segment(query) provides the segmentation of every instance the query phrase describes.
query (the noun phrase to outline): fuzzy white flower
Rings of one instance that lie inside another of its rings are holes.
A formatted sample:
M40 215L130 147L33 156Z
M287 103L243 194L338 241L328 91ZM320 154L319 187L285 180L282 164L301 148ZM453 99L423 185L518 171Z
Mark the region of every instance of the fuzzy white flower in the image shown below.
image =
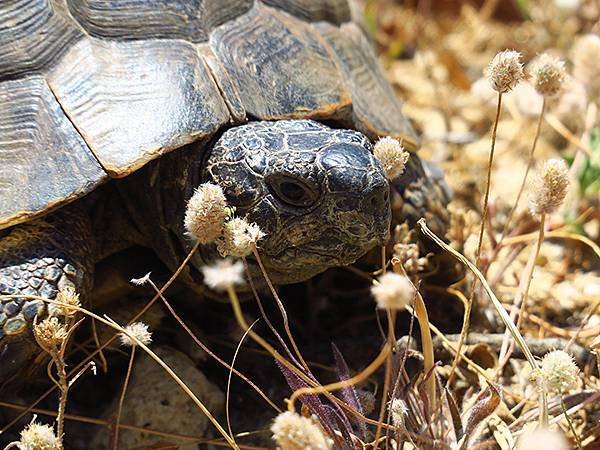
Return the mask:
M408 414L408 409L405 402L400 399L393 399L390 403L389 408L390 406L390 413L392 420L393 424L398 427L399 426L404 426L405 418Z
M55 450L59 448L59 441L55 434L53 427L48 425L36 423L37 422L33 421L24 428L20 434L20 440L17 445L20 450Z
M505 93L513 89L525 77L521 60L522 55L518 52L513 50L505 50L498 53L493 59L488 67L488 76L490 84L494 90L500 93Z
M271 428L272 433L277 445L280 450L327 450L332 448L331 440L325 437L320 427L311 420L291 411L287 411L277 416Z
M569 184L568 169L563 160L557 159L551 159L546 161L542 169L534 178L529 196L530 209L533 214L549 214L556 211L560 207L566 196Z
M213 241L221 235L221 230L228 214L227 202L221 187L210 183L205 183L198 187L188 202L185 214L184 225L188 234L193 238L202 244L205 244Z
M135 322L125 327L125 331L129 334L121 333L118 335L122 346L133 346L137 345L136 341L129 336L130 335L145 345L151 344L152 337L151 333L148 329L147 325L141 322Z
M556 95L561 89L566 78L565 65L563 61L547 54L541 54L532 65L533 83L537 91L541 94L548 97Z
M204 277L204 283L210 288L217 291L223 291L233 286L244 284L244 268L241 261L234 262L230 259L223 259L225 260L220 260L211 265L204 266L201 270Z
M217 240L217 248L221 256L225 256L244 257L250 255L254 246L256 246L258 241L266 235L256 223L248 223L247 219L239 218L233 218L225 223L222 232L221 238Z
M63 305L56 305L56 313L60 314L66 317L71 318L77 314L77 308L81 307L80 297L73 287L69 286L66 286L58 292L56 297L56 301L65 304Z
M402 146L399 141L391 137L383 137L375 144L373 154L380 162L388 179L392 180L399 176L404 172L406 164L410 155Z
M543 357L539 371L541 380L549 391L560 393L566 392L577 386L577 382L579 377L579 369L575 363L571 355L561 350L556 350L548 353Z
M379 308L388 309L386 308L399 310L403 308L411 303L416 293L414 286L407 277L392 272L388 272L378 278L378 283L371 287L371 292Z

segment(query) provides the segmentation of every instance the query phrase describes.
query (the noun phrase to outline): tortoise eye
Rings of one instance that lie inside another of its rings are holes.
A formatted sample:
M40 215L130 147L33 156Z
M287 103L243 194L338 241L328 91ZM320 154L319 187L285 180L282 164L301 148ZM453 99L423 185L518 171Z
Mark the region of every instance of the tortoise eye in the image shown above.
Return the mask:
M293 178L286 177L279 179L271 179L269 182L272 192L282 203L292 206L301 207L306 207L311 206L315 202L317 195L312 189L300 181Z

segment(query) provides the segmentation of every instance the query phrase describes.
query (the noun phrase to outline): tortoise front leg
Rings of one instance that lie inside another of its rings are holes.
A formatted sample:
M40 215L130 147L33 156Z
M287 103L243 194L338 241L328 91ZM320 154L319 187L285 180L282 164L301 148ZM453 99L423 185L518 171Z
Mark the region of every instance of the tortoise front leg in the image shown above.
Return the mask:
M90 221L86 213L79 207L75 205L62 208L58 211L43 218L14 227L6 232L0 239L0 295L35 295L54 300L58 292L67 287L74 288L84 300L90 290L92 281L93 257L95 250ZM51 306L40 300L21 298L0 298L0 385L3 385L16 375L20 374L40 351L32 334L32 326L36 317L38 321L42 319L52 310Z

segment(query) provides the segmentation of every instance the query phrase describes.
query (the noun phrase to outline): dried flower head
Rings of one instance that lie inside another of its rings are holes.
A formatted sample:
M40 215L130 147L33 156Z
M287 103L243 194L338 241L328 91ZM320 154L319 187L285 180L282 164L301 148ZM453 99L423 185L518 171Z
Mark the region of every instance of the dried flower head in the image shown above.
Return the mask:
M411 303L416 293L414 286L407 277L389 271L378 278L378 284L372 286L371 291L379 308L390 309L394 309L398 310L403 308Z
M48 317L38 323L34 324L33 329L34 336L39 345L45 350L50 353L54 353L58 351L63 343L68 338L68 327L64 324L56 317Z
M221 187L210 183L205 183L198 187L188 202L185 214L184 225L189 235L202 244L205 244L213 241L220 236L222 227L228 215L227 202Z
M556 350L548 353L543 357L539 371L540 380L550 392L562 393L576 387L579 373L579 369L575 363L571 355L561 350Z
M586 85L586 88L589 94L589 98L597 98L600 93L600 65L598 62L600 59L600 36L590 33L579 38L574 45L572 50L573 72L573 76Z
M420 257L420 251L415 231L409 229L408 225L405 221L404 223L395 227L394 234L394 241L396 242L393 248L393 255L402 265L406 271L407 275L411 276L423 271L429 264L428 255L424 257Z
M569 184L568 169L564 161L559 159L551 159L546 161L542 169L536 176L532 184L531 191L529 197L530 209L533 214L549 214L555 211L560 207L566 196Z
M374 145L374 155L380 162L388 179L392 180L399 176L404 172L406 164L410 155L403 147L399 141L391 137L383 137Z
M217 248L221 256L245 257L252 253L253 247L257 246L257 242L265 236L265 235L257 224L253 223L248 223L246 219L240 218L233 218L225 223L222 231L222 235L217 242Z
M210 288L217 291L223 291L236 285L244 284L244 279L243 275L244 269L242 262L238 261L234 262L230 259L225 259L223 260L218 260L215 264L202 267L202 271L204 278L204 283Z
M77 308L81 307L81 304L79 295L74 288L68 286L60 290L57 295L56 300L58 302L64 303L66 305L57 305L56 311L57 313L66 317L71 318L77 314Z
M390 415L392 419L393 424L398 427L399 426L404 426L405 418L408 414L408 409L404 401L396 398L391 401L389 406L390 408Z
M37 422L33 421L23 429L20 434L20 440L17 445L20 450L55 450L60 448L58 439L56 436L52 427L48 425L36 423Z
M151 344L152 338L152 334L148 329L147 325L141 322L134 322L124 328L127 334L123 333L119 333L119 338L122 346L127 346L132 347L138 344L135 339L145 345Z
M490 83L493 89L500 93L505 93L511 90L521 81L525 78L521 56L519 52L512 50L505 50L498 53L492 60L488 67L488 75Z
M279 449L284 450L304 450L308 449L315 450L324 450L332 448L332 443L324 434L319 426L310 419L301 416L294 412L287 411L277 416L271 428L273 435Z
M552 430L545 428L537 428L522 435L517 444L517 450L568 450L570 446L566 438L561 432Z
M561 89L566 77L565 65L563 61L547 54L541 54L533 64L532 72L535 89L542 95L548 97L556 95Z
M142 286L146 284L150 281L151 272L149 272L140 278L133 278L129 281L136 286Z

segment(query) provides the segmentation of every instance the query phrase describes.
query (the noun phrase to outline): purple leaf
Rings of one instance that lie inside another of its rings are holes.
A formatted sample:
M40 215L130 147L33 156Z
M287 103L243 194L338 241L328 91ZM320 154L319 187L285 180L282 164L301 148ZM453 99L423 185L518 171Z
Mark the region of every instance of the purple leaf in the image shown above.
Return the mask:
M343 401L361 414L363 414L363 410L353 385L340 389L340 394ZM345 381L351 378L349 373L349 369L341 353L336 345L332 343L332 348L336 364L338 375L340 381ZM366 428L363 420L353 415L350 415L350 420L356 424L359 428L360 433L364 440L366 432Z

